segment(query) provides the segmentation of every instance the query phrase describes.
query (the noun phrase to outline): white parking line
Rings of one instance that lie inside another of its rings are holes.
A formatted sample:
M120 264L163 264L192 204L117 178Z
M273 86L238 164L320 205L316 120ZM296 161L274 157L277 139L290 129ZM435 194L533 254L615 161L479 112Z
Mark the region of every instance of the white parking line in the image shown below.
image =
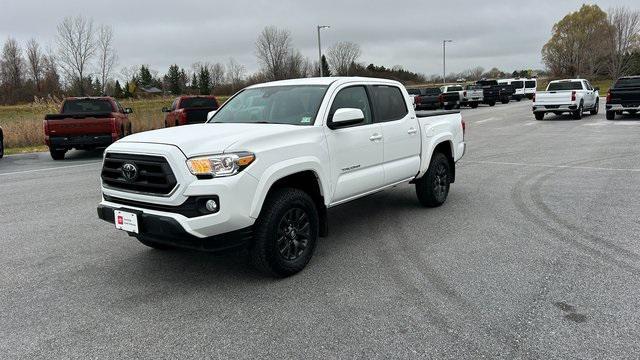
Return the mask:
M504 165L534 167L556 168L569 169L591 170L608 171L615 171L636 172L640 172L640 169L616 168L593 167L583 166L556 165L544 164L532 164L512 162L481 161L459 161L463 164L467 163L472 164L483 164Z
M490 117L488 118L474 122L474 124L480 124L491 121L499 119L494 117Z
M91 163L87 163L83 164L73 165L54 167L40 169L36 169L20 171L10 172L4 173L0 173L0 176L4 176L20 174L39 172L55 170L81 167L99 164L102 162L93 162Z

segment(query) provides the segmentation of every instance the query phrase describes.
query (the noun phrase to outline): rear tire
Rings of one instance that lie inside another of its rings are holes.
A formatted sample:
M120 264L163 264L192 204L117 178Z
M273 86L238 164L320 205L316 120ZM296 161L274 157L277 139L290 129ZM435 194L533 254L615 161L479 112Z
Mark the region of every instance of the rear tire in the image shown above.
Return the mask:
M477 103L472 103L471 102L470 107L475 109L476 108L480 105Z
M251 261L256 269L266 274L276 277L285 277L293 275L303 270L311 259L316 245L319 232L319 216L315 204L309 195L301 190L293 188L274 189L268 196L264 203L263 208L254 228L254 239L249 250Z
M450 187L451 177L451 172L449 160L443 153L438 152L433 154L428 170L421 178L415 182L416 194L420 203L426 207L436 207L440 206L446 201Z
M489 106L492 107L496 105L496 101L491 101L490 103L489 101Z
M545 115L545 113L541 112L536 112L538 113L534 113L535 119L538 120L543 120Z
M503 104L507 104L511 101L508 99L502 99L501 102Z
M176 248L173 246L156 242L140 239L137 240L144 245L157 250L171 250Z
M4 145L3 138L0 138L0 159L3 158L4 154Z
M609 120L615 120L615 112L613 111L606 111L606 119Z
M64 160L65 155L67 151L68 150L62 150L50 149L50 154L52 158L52 159L57 161L60 160Z
M573 119L578 120L582 119L583 112L584 112L583 104L581 102L577 110L573 112Z
M593 115L597 115L599 111L599 100L597 100L595 104L593 109L591 111L590 109L590 114Z

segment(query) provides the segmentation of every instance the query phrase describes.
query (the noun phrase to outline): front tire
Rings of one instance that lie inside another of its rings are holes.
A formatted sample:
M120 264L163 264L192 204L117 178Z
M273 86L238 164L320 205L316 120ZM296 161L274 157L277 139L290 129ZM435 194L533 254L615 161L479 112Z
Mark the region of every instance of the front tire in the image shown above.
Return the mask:
M319 231L319 217L315 204L309 195L301 190L293 188L282 188L273 190L266 199L261 213L254 228L254 240L249 250L251 260L255 268L266 274L277 277L285 277L293 275L303 270L311 259L316 245Z
M615 112L613 111L606 111L606 119L609 120L615 120Z
M471 102L470 107L474 109L477 108L478 108L479 104L477 103L472 103Z
M590 109L590 114L593 115L597 115L599 111L599 100L597 100L595 104L593 109L591 111Z
M3 158L4 154L4 145L3 138L0 138L0 159Z
M436 207L440 206L446 201L450 187L451 177L451 172L449 160L443 153L438 152L433 154L428 170L421 178L417 180L415 184L417 197L421 204L426 207Z
M538 113L534 113L536 121L537 120L543 120L545 115L545 113L541 112L536 112Z
M496 105L496 101L491 101L490 103L489 101L489 106L492 107L494 107Z
M57 161L60 160L64 160L65 155L67 150L62 150L50 149L50 154L52 158L52 159Z

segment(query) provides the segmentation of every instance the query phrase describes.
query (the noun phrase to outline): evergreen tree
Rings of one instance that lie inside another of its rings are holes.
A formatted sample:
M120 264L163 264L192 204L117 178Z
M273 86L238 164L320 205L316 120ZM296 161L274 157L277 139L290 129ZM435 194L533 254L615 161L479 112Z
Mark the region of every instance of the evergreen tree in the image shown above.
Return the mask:
M210 95L211 93L211 76L209 70L206 66L202 66L199 73L198 83L198 87L201 95Z
M190 88L193 90L197 90L199 88L198 86L198 82L195 71L192 76L192 79L190 84Z
M116 98L122 98L124 95L123 90L118 80L116 80L114 88L113 96Z
M322 71L324 77L329 77L332 75L327 61L325 55L322 55L321 59L321 63Z
M189 80L186 72L183 67L183 69L181 69L179 76L179 82L181 90L183 90L187 89L187 84Z
M139 80L139 85L140 85L144 87L150 87L154 85L154 79L148 67L144 65L141 65L138 78Z
M174 95L180 95L182 92L181 83L180 79L181 75L180 71L177 65L175 64L170 66L168 71L164 78L166 86L170 92Z

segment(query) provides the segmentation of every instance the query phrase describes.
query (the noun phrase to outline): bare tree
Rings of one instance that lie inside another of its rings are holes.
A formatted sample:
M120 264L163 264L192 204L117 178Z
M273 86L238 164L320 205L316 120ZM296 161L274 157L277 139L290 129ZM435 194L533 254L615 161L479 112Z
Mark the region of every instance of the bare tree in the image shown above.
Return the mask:
M98 28L97 51L98 49L98 68L101 79L102 88L100 92L105 93L105 89L108 81L117 62L117 53L113 46L113 32L111 27L107 25L103 25Z
M96 51L96 44L94 30L93 20L85 18L81 16L75 17L66 17L57 27L58 34L57 38L59 62L61 68L71 83L75 82L81 95L85 95L85 78L87 74L89 64Z
M16 40L12 38L8 38L3 47L0 56L0 84L2 85L3 97L6 101L13 103L19 100L23 94L22 90L22 86L24 78L24 61L22 57L20 46Z
M361 54L361 50L359 45L355 43L347 41L343 41L337 43L328 50L327 59L335 74L339 76L347 76L350 68L353 63L356 63Z
M235 92L240 86L243 80L246 69L244 66L240 64L232 58L230 58L227 63L227 82L232 86L232 92Z
M286 78L287 74L287 63L292 51L291 42L291 36L289 30L281 30L274 26L264 27L255 44L256 48L256 55L261 66L263 74L270 80L277 80Z
M214 90L224 82L225 74L225 68L223 64L219 63L215 63L215 64L209 66L209 70L211 81L211 83Z
M36 40L32 38L27 42L26 47L27 60L28 64L29 72L34 83L36 91L39 93L41 92L41 82L44 69L44 56L42 51L39 45Z
M610 39L609 44L610 48L609 55L609 66L608 71L611 77L615 79L622 75L626 75L632 64L631 53L640 47L640 11L636 10L631 10L624 7L616 7L608 10L608 20L610 24Z

